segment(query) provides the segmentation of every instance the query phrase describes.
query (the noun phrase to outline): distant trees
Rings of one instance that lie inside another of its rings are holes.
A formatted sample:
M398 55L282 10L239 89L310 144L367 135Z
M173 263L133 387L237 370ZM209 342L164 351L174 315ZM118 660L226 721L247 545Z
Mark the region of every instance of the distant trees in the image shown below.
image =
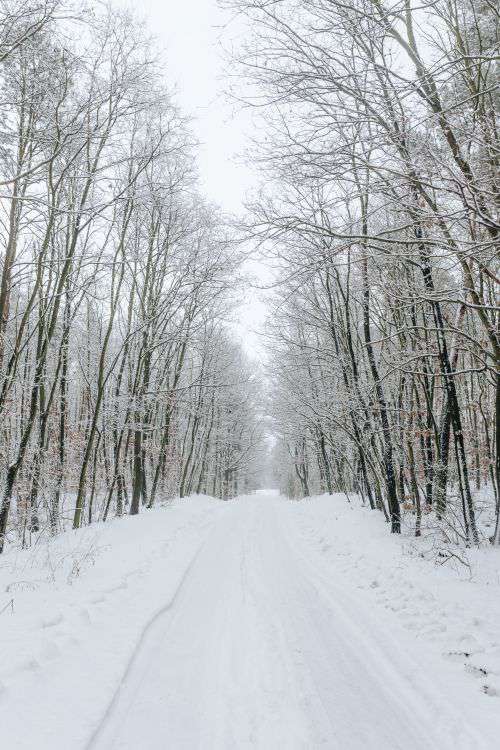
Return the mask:
M205 491L227 498L244 486L251 487L259 436L254 378L245 373L244 356L230 339L224 325L234 272L239 260L221 216L197 194L192 137L163 83L149 43L128 13L110 9L75 8L61 0L28 3L0 0L0 248L0 551L10 534L28 545L31 534L47 526L54 534L68 522L75 526L152 506L159 496Z
M240 64L249 81L248 100L261 111L266 134L259 156L269 186L253 207L252 233L271 248L282 284L271 319L275 392L275 421L288 459L282 482L294 492L357 490L387 514L393 532L399 532L401 508L414 511L418 535L423 511L434 507L438 518L446 518L448 500L454 496L460 509L462 537L478 541L476 492L488 483L496 505L496 525L491 541L499 544L500 449L498 175L498 13L490 2L455 0L420 4L407 0L389 3L378 0L235 0L228 3L247 16L252 34L241 53Z

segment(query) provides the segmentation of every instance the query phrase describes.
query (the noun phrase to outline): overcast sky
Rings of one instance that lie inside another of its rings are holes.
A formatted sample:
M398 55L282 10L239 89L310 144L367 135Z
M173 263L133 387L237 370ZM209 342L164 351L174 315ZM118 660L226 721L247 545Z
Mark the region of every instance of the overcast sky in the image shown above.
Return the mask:
M229 44L229 38L235 34L235 24L230 15L220 10L215 0L138 0L134 3L124 0L124 4L145 20L149 29L157 38L166 62L165 78L168 85L176 87L176 99L184 113L193 117L192 127L200 144L198 152L198 165L202 189L207 198L231 213L241 213L245 194L257 185L257 175L238 158L246 146L246 134L250 131L249 116L240 108L233 105L224 94L227 61L223 53L223 41ZM260 338L253 332L264 322L265 310L258 292L250 289L247 294L248 300L242 307L237 328L247 351L260 357L262 353ZM265 271L252 263L252 270L265 277ZM230 32L226 25L231 21Z
M166 79L177 83L177 98L184 112L194 117L193 127L200 142L199 166L203 187L209 197L222 205L226 209L235 211L240 210L245 191L251 186L253 177L249 169L235 163L234 156L244 148L245 112L236 112L224 95L224 68L226 64L223 58L221 38L230 16L219 10L215 0L188 0L180 3L176 0L143 0L135 5L149 21L149 26L164 48L167 62Z

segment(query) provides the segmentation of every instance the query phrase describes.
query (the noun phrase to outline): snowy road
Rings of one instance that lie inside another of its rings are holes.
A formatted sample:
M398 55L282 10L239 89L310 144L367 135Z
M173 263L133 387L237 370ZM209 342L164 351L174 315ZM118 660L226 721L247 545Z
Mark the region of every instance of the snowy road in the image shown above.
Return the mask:
M460 750L482 750L491 746L464 720L458 706L449 704L444 696L447 687L428 674L424 663L392 634L384 620L373 616L339 576L329 575L304 548L282 500L270 494L236 501L219 517L184 575L173 598L146 628L112 702L88 746L89 750L235 750L258 747L264 750L328 748L342 750Z

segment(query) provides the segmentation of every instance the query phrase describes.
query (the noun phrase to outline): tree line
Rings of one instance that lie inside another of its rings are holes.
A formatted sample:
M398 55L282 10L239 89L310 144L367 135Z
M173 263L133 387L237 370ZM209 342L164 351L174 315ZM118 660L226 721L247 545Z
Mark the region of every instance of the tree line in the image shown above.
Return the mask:
M273 383L273 417L277 434L276 465L282 488L293 496L319 492L359 492L371 507L382 509L396 534L401 530L402 511L414 514L416 535L420 535L423 514L431 512L467 543L479 542L479 516L496 515L490 541L500 543L499 500L500 479L499 270L498 8L488 0L394 0L227 0L247 26L249 35L239 47L237 63L246 82L246 100L265 134L255 144L266 185L253 205L246 229L258 242L275 267L276 288L267 336L272 354L269 367Z
M258 385L226 322L234 301L234 280L240 259L221 213L201 197L197 185L194 142L189 127L162 81L163 72L153 44L133 16L110 7L77 6L65 0L0 0L0 243L0 552L9 538L28 545L34 533L47 530L54 534L69 525L74 527L153 506L158 498L202 492L224 498L253 487L260 435Z

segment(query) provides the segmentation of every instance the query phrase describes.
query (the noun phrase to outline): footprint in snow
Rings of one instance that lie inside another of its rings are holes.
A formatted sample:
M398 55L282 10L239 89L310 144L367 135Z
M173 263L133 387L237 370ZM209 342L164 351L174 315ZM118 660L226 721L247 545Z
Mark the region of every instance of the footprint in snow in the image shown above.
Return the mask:
M40 665L38 661L34 658L27 658L19 663L18 668L21 671L34 672L40 670Z
M89 613L87 609L85 608L81 608L79 612L79 615L82 621L86 624L90 624L91 622L91 618Z
M63 638L66 645L70 647L79 647L80 645L80 640L72 635L68 634L63 634L62 638Z
M57 626L63 622L64 618L62 614L59 613L51 617L42 620L41 627L44 629L52 628Z
M413 631L418 629L419 625L416 623L412 621L405 621L407 622L403 622L403 627L408 630Z
M498 697L499 695L499 691L494 687L490 685L483 685L482 688L482 692L487 695L491 697Z

